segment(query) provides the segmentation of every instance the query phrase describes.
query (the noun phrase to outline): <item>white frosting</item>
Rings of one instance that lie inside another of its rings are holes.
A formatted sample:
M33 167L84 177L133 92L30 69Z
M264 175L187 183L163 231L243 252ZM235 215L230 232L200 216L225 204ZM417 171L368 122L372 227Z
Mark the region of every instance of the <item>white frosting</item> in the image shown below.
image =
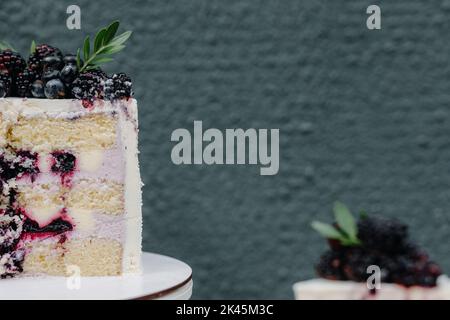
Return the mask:
M56 118L73 118L88 113L95 113L112 112L117 110L116 104L122 104L121 100L113 103L106 101L96 101L92 109L88 110L83 107L81 100L74 100L66 99L62 100L56 99L38 99L16 98L0 98L0 106L3 119L15 122L19 114L24 117L31 117L48 116Z
M138 160L138 130L137 126L138 120L137 105L134 99L132 103L126 106L120 106L123 108L127 107L127 112L120 112L119 121L119 133L122 141L121 142L122 149L125 155L125 203L126 237L127 241L124 245L123 262L123 273L136 273L141 271L142 215L142 201L141 188L142 184L140 174Z
M374 300L446 300L450 299L450 282L446 276L441 276L438 280L438 285L434 288L415 287L407 288L397 284L381 283L381 289L377 290L375 294L370 294L366 284L349 281L337 281L322 279L314 279L296 283L293 287L296 300L359 300L363 299Z

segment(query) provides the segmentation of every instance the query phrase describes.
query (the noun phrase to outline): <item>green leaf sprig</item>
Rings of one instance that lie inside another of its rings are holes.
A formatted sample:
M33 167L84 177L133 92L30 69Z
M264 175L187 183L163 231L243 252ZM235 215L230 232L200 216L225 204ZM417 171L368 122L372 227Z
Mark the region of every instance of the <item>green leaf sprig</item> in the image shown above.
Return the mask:
M116 36L117 31L119 27L119 21L114 21L107 27L103 28L97 32L94 39L93 46L91 46L90 36L86 36L82 49L77 49L77 64L80 72L98 68L101 65L114 60L109 56L124 49L125 47L124 43L128 40L132 33L131 31L127 31L121 34ZM83 56L84 62L82 63L81 54Z
M0 41L0 50L4 50L9 49L13 51L16 51L8 42L4 41Z
M333 209L334 213L335 220L338 227L336 227L330 224L324 223L317 221L313 221L311 225L313 229L314 229L318 232L323 236L330 239L338 240L342 245L347 246L356 246L361 245L361 241L357 238L357 225L355 220L353 216L347 207L343 204L339 202L336 202Z
M30 54L34 54L36 50L36 44L35 40L32 40L30 47Z

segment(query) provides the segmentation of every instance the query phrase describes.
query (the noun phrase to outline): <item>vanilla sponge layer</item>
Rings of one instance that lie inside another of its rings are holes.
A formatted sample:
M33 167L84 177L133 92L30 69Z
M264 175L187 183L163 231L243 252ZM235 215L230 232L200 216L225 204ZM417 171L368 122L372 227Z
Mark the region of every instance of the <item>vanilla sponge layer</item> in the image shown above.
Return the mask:
M49 184L37 184L19 185L18 188L19 193L18 198L18 202L20 206L24 207L26 211L30 210L32 214L40 212L49 214L53 213L57 213L58 209L64 207L69 210L73 208L107 214L114 215L121 215L124 211L124 185L110 180L102 180L83 179L74 181L71 188L67 188L61 185L48 183Z
M23 267L25 274L45 274L61 276L70 276L77 272L82 276L112 276L121 274L122 266L122 245L118 242L114 240L98 238L89 238L80 240L54 241L30 242L25 245L26 253Z
M0 132L12 147L21 150L31 150L37 152L51 152L57 150L68 150L81 151L112 148L116 141L116 136L117 116L111 114L90 114L71 119L46 117L27 117L19 116L13 126L7 127L7 124L0 120Z

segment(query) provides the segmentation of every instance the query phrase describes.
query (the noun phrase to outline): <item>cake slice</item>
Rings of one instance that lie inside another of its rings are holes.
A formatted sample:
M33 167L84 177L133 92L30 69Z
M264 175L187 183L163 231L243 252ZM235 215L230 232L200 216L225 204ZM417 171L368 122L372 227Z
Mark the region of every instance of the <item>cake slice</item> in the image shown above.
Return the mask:
M0 46L0 127L0 278L22 275L54 275L111 276L140 272L142 215L141 210L141 182L138 161L138 134L137 103L132 97L132 80L123 73L107 75L101 68L104 63L112 60L110 56L123 49L131 31L116 35L120 22L115 21L98 31L94 37L87 37L75 54L65 54L56 47L32 42L30 55L27 60L9 47Z
M407 226L396 219L390 219L362 214L358 222L353 217L347 207L337 202L334 208L335 221L332 225L319 222L313 222L312 227L327 239L330 248L321 257L315 269L320 278L297 282L293 288L296 299L318 300L347 299L380 299L385 300L420 299L450 299L450 282L447 277L443 275L439 266L434 262L430 260L428 254L409 239Z
M96 101L87 109L80 100L67 100L5 98L0 100L0 169L1 191L0 228L0 277L22 274L32 274L65 275L77 268L83 276L106 276L140 272L141 238L142 217L141 212L141 184L138 162L137 138L138 130L136 101L132 99L112 101Z

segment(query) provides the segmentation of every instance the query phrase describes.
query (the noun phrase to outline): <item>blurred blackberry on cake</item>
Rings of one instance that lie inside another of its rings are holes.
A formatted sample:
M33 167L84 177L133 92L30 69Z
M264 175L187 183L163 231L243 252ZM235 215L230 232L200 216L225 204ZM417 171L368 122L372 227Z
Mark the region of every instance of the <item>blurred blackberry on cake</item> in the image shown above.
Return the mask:
M401 252L405 250L406 246L406 242L408 235L408 227L396 219L389 219L382 217L362 217L358 223L358 238L363 242L365 247L374 250L382 250L388 252Z
M105 81L105 95L106 99L111 100L118 99L129 98L133 95L132 86L132 81L127 75L123 73L114 74L109 78Z
M367 267L376 266L380 268L382 282L400 284L406 287L416 286L429 287L436 287L437 279L442 273L440 267L429 259L428 255L408 238L408 227L396 219L377 217L362 216L357 223L350 212L343 204L337 203L334 208L335 218L335 224L327 224L315 221L311 226L327 239L331 250L321 257L316 270L319 276L328 279L343 280L359 282L365 282L371 274Z
M315 269L318 275L323 278L333 280L345 280L345 276L343 272L343 256L341 253L330 250L322 255L319 261L315 267Z

